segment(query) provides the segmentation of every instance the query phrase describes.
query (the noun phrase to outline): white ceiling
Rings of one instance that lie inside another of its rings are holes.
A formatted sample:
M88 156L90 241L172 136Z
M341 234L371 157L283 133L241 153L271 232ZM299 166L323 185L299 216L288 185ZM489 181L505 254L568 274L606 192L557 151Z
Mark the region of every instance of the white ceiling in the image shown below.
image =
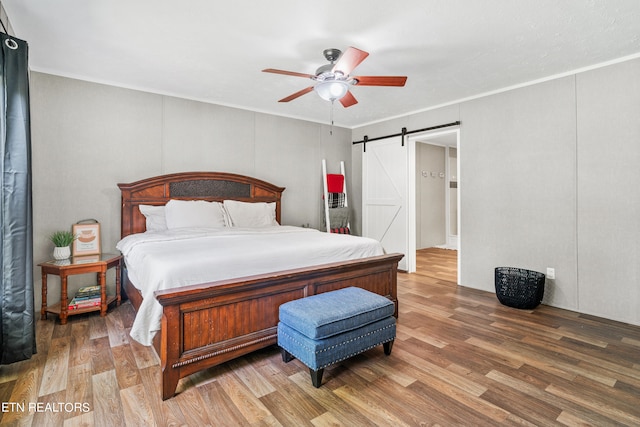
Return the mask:
M336 102L334 124L351 128L498 90L628 57L640 57L640 0L353 0L349 1L251 0L220 1L204 0L175 1L159 0L2 0L17 37L29 41L31 70L325 123L329 121L331 105L312 92L286 104L276 101L312 84L308 79L260 72L266 67L313 74L318 66L325 64L323 49L357 47L371 54L355 71L356 75L408 75L406 87L355 87L351 90L359 103L346 109Z

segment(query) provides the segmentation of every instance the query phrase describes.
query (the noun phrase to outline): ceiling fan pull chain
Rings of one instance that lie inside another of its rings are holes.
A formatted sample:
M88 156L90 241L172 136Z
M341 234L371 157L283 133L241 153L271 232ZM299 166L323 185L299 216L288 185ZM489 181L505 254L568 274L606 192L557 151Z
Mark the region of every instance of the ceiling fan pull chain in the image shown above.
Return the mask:
M334 113L334 104L335 100L331 100L330 115L330 135L333 135L333 129L334 121L333 117Z

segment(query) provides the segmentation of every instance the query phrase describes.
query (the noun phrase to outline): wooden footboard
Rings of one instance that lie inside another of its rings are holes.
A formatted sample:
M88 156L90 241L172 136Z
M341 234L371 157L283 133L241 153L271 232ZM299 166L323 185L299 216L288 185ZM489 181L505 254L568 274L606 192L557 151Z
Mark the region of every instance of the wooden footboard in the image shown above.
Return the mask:
M163 307L162 329L154 344L161 360L162 374L162 396L163 401L174 396L179 379L201 370L211 367L256 350L277 343L278 308L282 303L312 295L351 286L356 286L387 297L396 304L396 318L398 313L397 290L397 265L403 254L392 254L363 259L279 272L193 286L172 290L156 292L156 298ZM134 294L132 301L135 307L139 305Z

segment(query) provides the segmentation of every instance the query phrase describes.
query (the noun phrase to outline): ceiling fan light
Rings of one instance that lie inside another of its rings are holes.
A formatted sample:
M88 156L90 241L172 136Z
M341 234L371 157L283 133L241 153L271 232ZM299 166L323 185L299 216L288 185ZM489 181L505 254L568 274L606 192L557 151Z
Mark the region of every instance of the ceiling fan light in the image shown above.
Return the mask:
M323 81L317 84L314 89L321 98L328 101L333 101L338 100L345 96L349 89L349 85L346 81L334 80L326 80L328 81Z

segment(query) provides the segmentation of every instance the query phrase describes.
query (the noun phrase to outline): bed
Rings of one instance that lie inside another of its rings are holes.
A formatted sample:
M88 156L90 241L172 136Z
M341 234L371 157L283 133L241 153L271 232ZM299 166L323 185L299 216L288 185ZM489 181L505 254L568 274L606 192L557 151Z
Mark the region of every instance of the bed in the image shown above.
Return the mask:
M246 256L242 261L244 266L235 277L227 277L217 280L183 284L179 288L165 287L149 293L139 282L148 280L149 275L134 274L128 270L126 254L122 282L124 290L136 311L136 319L150 302L160 308L157 333L150 335L148 344L153 345L161 361L163 401L173 396L180 379L199 371L276 343L277 337L278 307L284 302L349 286L357 286L387 297L395 303L397 317L397 266L402 254L383 254L370 256L365 254L355 259L325 262L314 260L314 264L282 269L276 266L268 272L258 266L262 261ZM290 239L299 234L303 240L314 241L329 236L325 233L276 225L281 223L281 199L284 188L248 176L216 172L187 172L159 176L130 183L118 184L122 194L121 229L121 242L140 238L141 234L153 236L153 229L146 233L149 215L145 216L141 210L175 204L179 201L232 203L243 204L252 203L251 207L268 206L273 215L278 238ZM239 226L240 239L263 239L262 234L272 233L268 228L260 229L260 236ZM180 234L178 245L183 249L192 236L184 237ZM162 277L166 274L158 268L150 268L151 272ZM214 238L228 239L229 229ZM134 256L128 258L133 265Z

